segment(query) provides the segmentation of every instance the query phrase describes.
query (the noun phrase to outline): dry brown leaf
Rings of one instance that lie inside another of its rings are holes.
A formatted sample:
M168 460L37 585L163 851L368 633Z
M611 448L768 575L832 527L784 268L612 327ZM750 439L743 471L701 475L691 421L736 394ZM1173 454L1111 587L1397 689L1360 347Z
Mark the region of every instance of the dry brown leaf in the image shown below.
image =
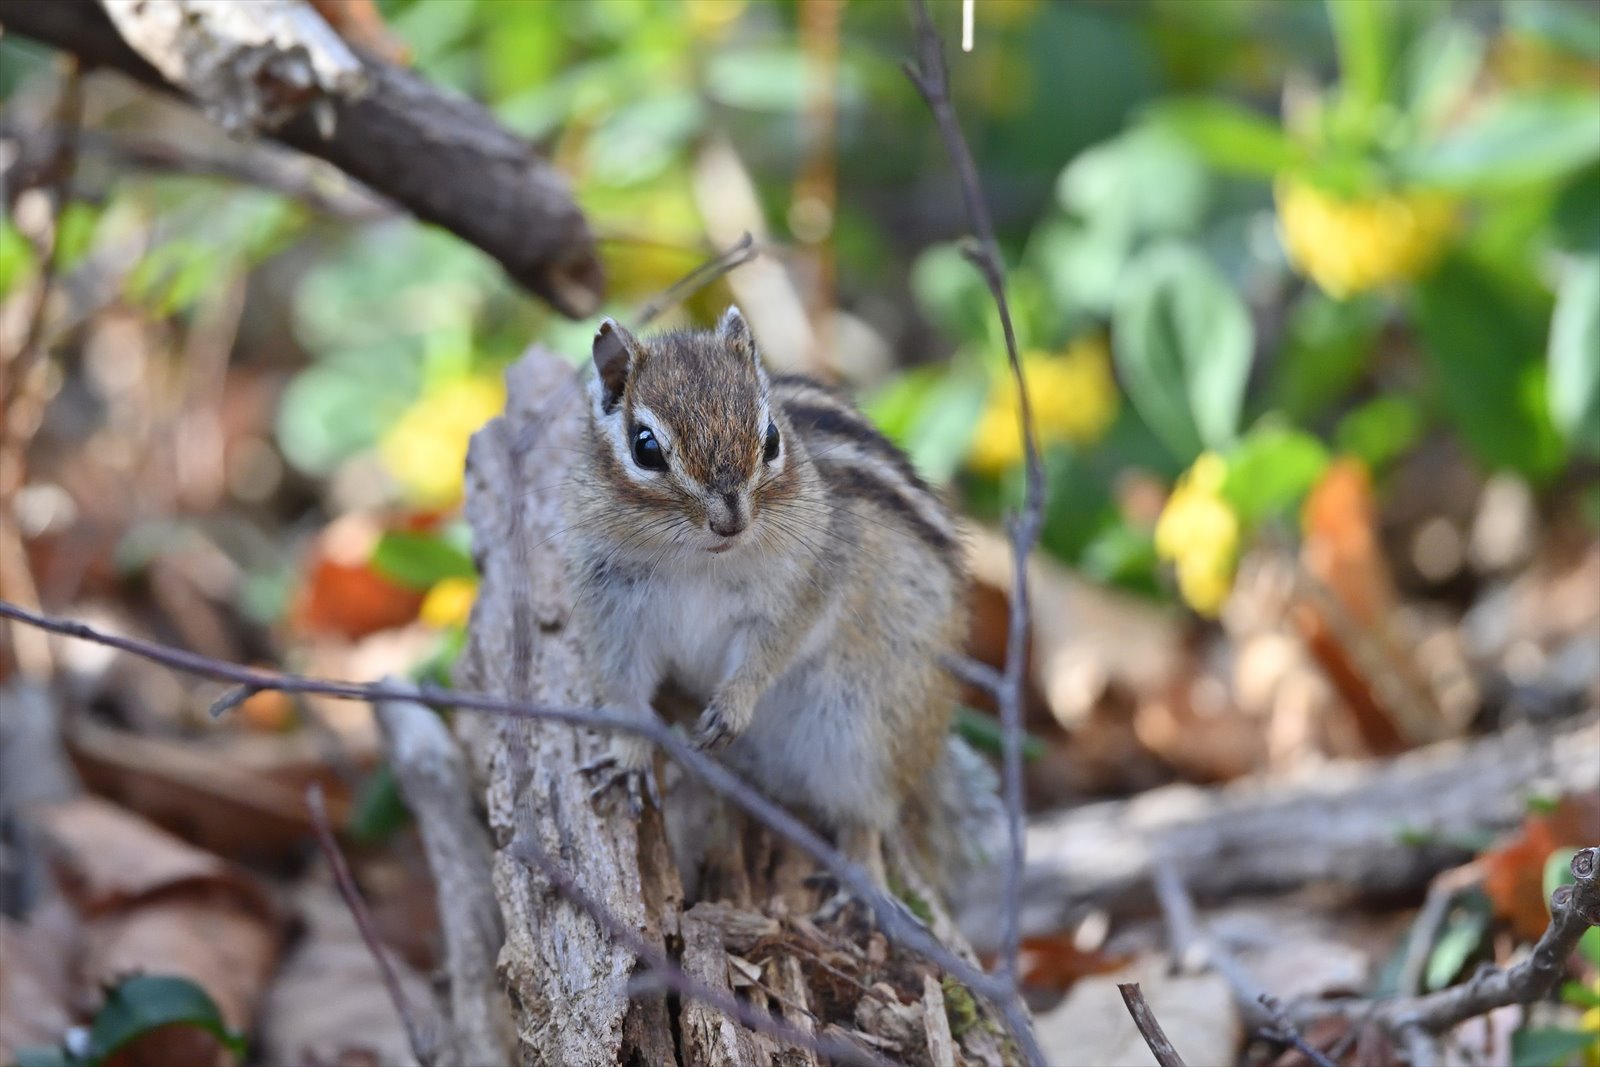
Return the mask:
M1438 715L1419 703L1417 685L1407 656L1385 633L1398 598L1376 534L1377 510L1369 473L1361 462L1348 459L1332 463L1309 495L1303 508L1302 564L1315 593L1302 598L1293 616L1308 647L1345 701L1368 752L1390 755L1430 736ZM1372 676L1376 672L1392 676L1386 679Z
M295 907L305 932L273 979L263 1008L260 1032L264 1062L333 1064L376 1063L400 1066L415 1063L402 1021L388 997L376 965L345 905L324 875L304 886L295 894ZM423 1005L431 1002L431 991L422 975L390 954L408 1003Z
M304 576L290 612L290 627L298 635L329 634L353 639L404 624L415 619L424 594L397 584L377 573L368 561L384 530L373 516L351 513L330 524L314 542L304 563Z
M1099 950L1086 951L1078 947L1078 937L1074 930L1055 934L1023 938L1020 944L1019 967L1025 985L1032 989L1065 992L1081 979L1091 975L1107 974L1121 969L1128 964L1128 956L1108 954Z
M1550 920L1543 883L1544 871L1549 857L1557 848L1586 846L1600 840L1600 798L1592 794L1575 794L1563 798L1552 812L1528 814L1520 831L1482 856L1483 884L1497 915L1508 921L1519 938L1530 943L1541 937Z
M293 738L229 736L226 743L201 744L144 736L84 722L68 738L68 749L78 771L90 789L218 854L242 861L280 864L302 852L310 830L303 789L313 780L324 786L336 826L347 817L350 799L349 787L331 773L324 754Z
M136 972L186 976L208 991L230 1026L247 1030L277 955L281 924L270 896L253 878L214 855L198 850L138 817L95 797L37 808L36 817L66 897L85 918L82 979L96 986Z
M63 901L54 898L31 911L26 924L0 914L0 1063L13 1063L19 1047L56 1045L74 1021L73 971L82 932L77 918Z

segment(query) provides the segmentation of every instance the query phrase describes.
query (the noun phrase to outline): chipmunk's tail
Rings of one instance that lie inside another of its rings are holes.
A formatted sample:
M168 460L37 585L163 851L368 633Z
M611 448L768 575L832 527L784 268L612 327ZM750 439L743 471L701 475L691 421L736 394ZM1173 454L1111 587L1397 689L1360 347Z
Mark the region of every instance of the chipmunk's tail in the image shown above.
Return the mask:
M948 900L975 873L1000 860L1006 845L1005 809L999 795L999 777L989 763L961 738L953 734L949 737L939 766L929 779L929 789L914 800L907 821L908 839L919 867Z

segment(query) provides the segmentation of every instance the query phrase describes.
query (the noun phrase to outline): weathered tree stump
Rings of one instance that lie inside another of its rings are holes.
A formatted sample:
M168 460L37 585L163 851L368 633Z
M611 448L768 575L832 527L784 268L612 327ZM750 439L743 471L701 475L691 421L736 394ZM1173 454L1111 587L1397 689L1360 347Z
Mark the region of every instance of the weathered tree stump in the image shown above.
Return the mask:
M493 882L506 934L498 968L512 1011L522 1062L568 1066L615 1064L815 1064L815 1053L739 1024L711 1004L662 992L630 952L513 846L528 838L587 897L702 986L734 995L805 1032L853 1043L869 1056L916 1064L997 1064L1006 1058L1003 1030L991 1013L924 960L887 943L881 933L811 922L820 891L806 881L816 870L809 858L756 825L738 822L730 845L710 858L699 879L699 901L688 906L659 812L649 808L637 821L616 798L593 799L580 766L607 753L606 737L567 726L508 717L461 715L456 728L483 790L495 849ZM583 424L582 391L569 364L537 348L509 370L507 412L475 435L467 462L467 505L482 582L456 678L461 687L546 704L585 707L597 702L580 647L567 625L572 600L561 562L561 493ZM940 940L970 958L970 952L936 901L928 901ZM684 800L668 788L666 806Z

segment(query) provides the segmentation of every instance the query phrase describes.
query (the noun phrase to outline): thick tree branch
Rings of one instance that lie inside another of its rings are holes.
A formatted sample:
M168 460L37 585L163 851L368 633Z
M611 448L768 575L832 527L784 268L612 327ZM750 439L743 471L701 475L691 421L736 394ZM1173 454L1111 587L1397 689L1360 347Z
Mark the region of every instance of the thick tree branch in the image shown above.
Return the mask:
M585 316L599 306L605 283L591 233L564 180L524 139L504 128L478 103L444 92L412 72L371 56L362 56L369 89L357 99L324 98L331 109L333 136L324 137L313 114L301 113L270 134L274 139L329 162L425 221L441 226L498 260L512 278L568 316ZM103 10L92 0L0 0L0 26L76 55L87 65L111 68L166 91L175 91L156 69L122 39Z

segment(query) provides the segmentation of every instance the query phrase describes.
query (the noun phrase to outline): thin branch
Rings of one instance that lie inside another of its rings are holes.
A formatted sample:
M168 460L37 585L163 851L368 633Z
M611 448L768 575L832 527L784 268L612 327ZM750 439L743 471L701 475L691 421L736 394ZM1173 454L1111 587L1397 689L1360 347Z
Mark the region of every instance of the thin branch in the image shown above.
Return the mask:
M1007 683L1004 674L983 662L968 656L956 654L948 654L940 658L940 662L947 672L959 681L993 696L998 696Z
M1029 395L1004 286L1004 264L970 150L951 102L942 40L931 21L924 0L913 0L918 50L918 62L904 64L906 72L934 116L958 176L968 217L977 238L962 250L981 273L997 307L1017 393L1025 460L1025 491L1020 512L1012 517L1009 528L1015 578L1010 605L1010 622L1002 684L996 694L1003 728L1002 748L1009 845L1002 900L1001 972L1015 989L1020 939L1020 888L1025 859L1023 772L1022 694L1029 625L1027 562L1043 524L1045 486ZM1031 1047L1030 1058L1039 1061L1038 1048ZM1017 1035L1031 1046L1031 1035Z
M0 599L0 616L50 632L110 647L183 672L232 685L371 703L393 700L410 700L437 708L557 722L571 726L635 734L659 746L684 769L815 860L873 912L881 932L891 941L925 957L978 995L995 1004L1010 1028L1032 1040L1026 1011L1017 1000L1012 983L981 970L938 941L897 903L879 890L861 866L847 859L811 828L655 718L638 717L608 709L589 710L542 705L484 694L436 688L416 689L407 685L334 681L230 664L188 651L137 639L104 633L82 623L39 615Z
M1306 1001L1295 1004L1293 1015L1307 1021L1330 1016L1357 1019L1368 1018L1387 1033L1401 1039L1415 1028L1437 1036L1463 1021L1507 1005L1531 1003L1548 995L1557 986L1582 936L1592 926L1600 925L1600 846L1578 850L1570 863L1575 884L1560 886L1550 899L1551 921L1527 958L1509 969L1487 968L1465 983L1422 996L1377 1000Z
M1167 926L1174 960L1183 966L1197 969L1212 968L1225 979L1254 1031L1278 1043L1295 1047L1317 1067L1335 1067L1324 1053L1307 1043L1282 1003L1264 991L1245 967L1216 943L1199 922L1193 902L1177 874L1168 866L1157 866L1154 875L1155 888Z
M763 1033L830 1060L893 1067L892 1063L858 1046L823 1035L813 1035L730 994L696 981L625 923L621 922L600 902L590 896L536 843L534 835L520 830L508 849L514 858L549 881L557 891L585 913L648 968L652 978L680 995L706 1003L749 1029Z
M389 997L401 1019L414 1055L424 1067L435 1062L438 1051L419 1025L393 967L376 932L372 919L336 839L326 808L321 785L313 783L306 790L306 801L314 831L320 848L333 873L339 892L351 914L363 941L378 967Z
M1186 1067L1185 1062L1175 1048L1159 1023L1142 992L1139 983L1118 983L1118 989L1135 1024L1160 1067Z
M661 293L641 306L633 316L635 328L643 328L669 307L682 301L731 271L755 258L759 252L750 233L746 232L732 247L697 266Z

